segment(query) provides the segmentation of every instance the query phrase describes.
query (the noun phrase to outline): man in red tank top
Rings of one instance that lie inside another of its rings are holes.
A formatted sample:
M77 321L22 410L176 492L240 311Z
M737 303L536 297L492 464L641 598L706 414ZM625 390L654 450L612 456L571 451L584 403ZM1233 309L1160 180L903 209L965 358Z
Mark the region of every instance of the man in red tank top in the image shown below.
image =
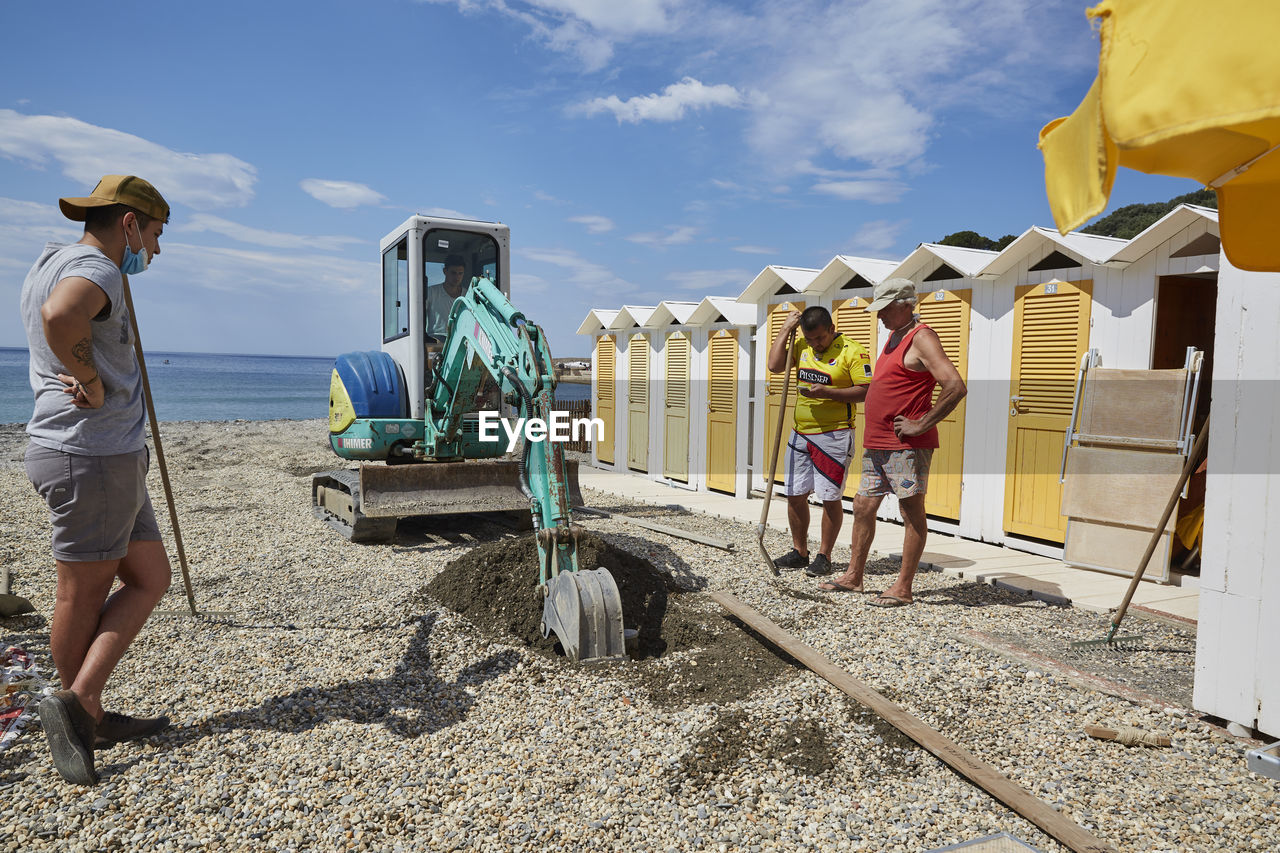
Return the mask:
M901 571L893 584L869 604L880 607L899 607L912 603L912 584L927 537L925 499L931 456L939 442L936 424L948 415L967 393L963 379L947 357L936 333L918 320L913 311L917 301L914 282L896 277L877 284L869 311L875 311L890 335L875 367L865 402L864 452L860 488L853 502L854 520L850 562L846 573L819 586L826 591L863 591L865 566L875 532L876 514L885 494L895 494L905 526ZM931 398L936 385L942 386L936 404Z

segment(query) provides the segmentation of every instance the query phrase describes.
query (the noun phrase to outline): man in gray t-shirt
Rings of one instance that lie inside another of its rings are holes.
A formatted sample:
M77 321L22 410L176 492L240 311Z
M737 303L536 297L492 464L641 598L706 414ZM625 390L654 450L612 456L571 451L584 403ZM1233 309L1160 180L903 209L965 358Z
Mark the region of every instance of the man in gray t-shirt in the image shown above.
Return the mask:
M25 465L30 480L49 506L58 585L49 643L63 689L42 699L37 709L58 771L69 783L95 784L94 748L151 735L168 724L167 718L140 719L102 710L102 692L107 680L170 583L170 568L145 485L148 457L144 439L141 382L122 274L140 274L160 251L159 240L169 216L169 206L150 183L133 176L107 175L88 197L59 199L60 209L69 219L86 223L83 238L73 245L47 244L26 277L21 294L21 312L30 351L30 380L35 398ZM108 597L116 578L122 585Z
M466 275L467 270L465 260L462 255L454 253L447 256L443 263L444 280L441 284L427 286L425 297L425 330L428 335L432 335L442 340L448 336L448 320L454 301L465 293L470 281Z

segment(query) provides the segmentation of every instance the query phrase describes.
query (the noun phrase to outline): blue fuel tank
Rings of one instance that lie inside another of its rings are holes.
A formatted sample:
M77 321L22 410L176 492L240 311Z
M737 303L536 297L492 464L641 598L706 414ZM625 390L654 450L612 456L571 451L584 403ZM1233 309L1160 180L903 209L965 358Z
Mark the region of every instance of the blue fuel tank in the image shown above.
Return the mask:
M409 407L406 383L400 367L388 353L378 351L345 353L337 357L334 370L349 400L354 417L364 419L404 418L408 416Z

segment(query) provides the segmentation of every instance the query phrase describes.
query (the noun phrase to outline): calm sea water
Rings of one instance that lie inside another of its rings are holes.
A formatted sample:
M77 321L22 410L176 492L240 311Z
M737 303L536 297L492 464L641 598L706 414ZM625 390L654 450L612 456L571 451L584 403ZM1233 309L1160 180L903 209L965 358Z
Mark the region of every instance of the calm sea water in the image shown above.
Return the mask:
M158 418L162 421L197 420L258 420L326 418L333 358L157 352L146 354L146 362ZM0 423L25 423L31 415L33 398L28 381L28 354L26 348L0 348ZM590 385L561 383L557 388L557 401L588 399Z

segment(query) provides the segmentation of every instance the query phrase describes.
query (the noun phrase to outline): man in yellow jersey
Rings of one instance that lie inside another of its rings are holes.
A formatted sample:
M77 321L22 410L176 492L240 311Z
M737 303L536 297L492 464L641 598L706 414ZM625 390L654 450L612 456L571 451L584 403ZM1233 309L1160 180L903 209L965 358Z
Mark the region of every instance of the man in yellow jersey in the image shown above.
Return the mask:
M788 499L788 518L794 549L774 562L778 568L803 569L812 577L831 574L830 554L843 522L842 498L845 478L854 445L854 417L857 403L865 398L872 374L868 352L861 344L836 332L829 310L815 305L802 312L793 310L784 322L768 353L767 368L777 374L786 367L786 340L799 325L802 337L794 342L791 356L797 372L798 394L794 414L794 427L786 447L784 492ZM823 504L820 545L816 556L810 560L807 536L810 518L808 496L815 493Z

